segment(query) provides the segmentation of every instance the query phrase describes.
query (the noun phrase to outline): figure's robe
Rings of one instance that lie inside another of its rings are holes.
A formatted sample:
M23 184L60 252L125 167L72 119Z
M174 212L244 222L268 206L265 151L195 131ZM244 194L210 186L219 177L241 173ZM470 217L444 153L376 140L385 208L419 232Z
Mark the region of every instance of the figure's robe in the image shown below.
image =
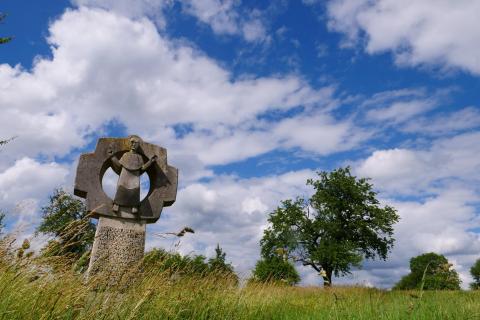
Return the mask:
M140 176L142 173L142 167L144 164L143 158L140 154L132 152L128 152L123 155L119 161L122 167L117 185L117 190L115 196L114 203L115 203L121 206L136 207L140 205Z

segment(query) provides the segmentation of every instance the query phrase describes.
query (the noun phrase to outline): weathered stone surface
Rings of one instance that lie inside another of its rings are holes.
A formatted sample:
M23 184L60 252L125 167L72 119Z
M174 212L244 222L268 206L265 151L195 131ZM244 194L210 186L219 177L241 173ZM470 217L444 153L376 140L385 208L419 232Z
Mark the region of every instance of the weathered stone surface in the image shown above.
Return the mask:
M126 138L103 138L99 139L94 153L82 154L78 164L74 190L75 195L86 198L87 209L91 214L93 218L99 218L88 271L88 276L92 276L100 273L106 275L109 283L117 281L125 272L134 267L143 258L145 242L145 227L147 223L155 223L159 218L163 207L172 205L176 198L178 173L177 169L167 164L167 153L164 148L145 142L138 136L130 136ZM102 188L102 180L106 170L111 167L119 176L115 199L109 198ZM149 176L150 184L150 189L144 200L140 201L140 175L145 172Z
M140 140L138 148L140 154L143 158L145 163L156 155L156 160L146 171L149 177L150 183L150 189L147 196L140 204L137 212L132 212L133 207L120 207L118 211L114 211L113 200L107 196L102 187L102 178L108 168L112 167L117 174L121 173L117 167L112 163L112 154L120 159L126 153L131 149L130 141L131 137L125 138L100 138L98 142L94 153L84 154L81 155L77 169L74 191L75 195L86 198L87 209L91 212L93 217L97 218L101 216L117 217L126 219L143 220L150 224L156 222L159 218L163 207L172 205L175 201L177 189L178 171L177 169L167 164L167 154L166 149L160 147Z
M145 221L136 221L128 219L104 217L100 217L97 227L88 270L88 275L101 274L106 276L110 281L114 281L121 277L125 271L136 266L136 265L143 257L144 253L146 225Z

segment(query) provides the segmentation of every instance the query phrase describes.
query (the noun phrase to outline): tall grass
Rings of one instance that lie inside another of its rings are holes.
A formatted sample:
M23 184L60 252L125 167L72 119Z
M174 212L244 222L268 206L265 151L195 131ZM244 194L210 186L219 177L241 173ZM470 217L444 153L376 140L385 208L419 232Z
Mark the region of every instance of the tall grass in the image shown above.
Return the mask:
M17 258L6 240L0 247L0 319L207 319L480 319L480 292L424 292L422 299L416 299L408 292L395 291L391 292L375 289L356 287L341 287L325 289L313 287L302 288L260 284L251 284L242 288L233 285L231 280L214 274L206 275L195 275L184 272L180 277L172 270L159 270L152 267L146 270L137 269L131 271L137 275L127 286L120 284L104 288L100 278L86 282L82 275L72 270L70 262L58 257L44 259L26 258Z

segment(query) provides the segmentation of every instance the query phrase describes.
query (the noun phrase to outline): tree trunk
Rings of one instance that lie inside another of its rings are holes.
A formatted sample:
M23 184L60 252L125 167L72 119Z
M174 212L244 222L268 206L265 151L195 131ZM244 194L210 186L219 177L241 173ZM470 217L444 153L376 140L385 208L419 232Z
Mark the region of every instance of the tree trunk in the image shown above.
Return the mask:
M323 275L324 287L328 287L327 288L332 286L332 269L327 267L327 268L324 269L326 273L324 277Z

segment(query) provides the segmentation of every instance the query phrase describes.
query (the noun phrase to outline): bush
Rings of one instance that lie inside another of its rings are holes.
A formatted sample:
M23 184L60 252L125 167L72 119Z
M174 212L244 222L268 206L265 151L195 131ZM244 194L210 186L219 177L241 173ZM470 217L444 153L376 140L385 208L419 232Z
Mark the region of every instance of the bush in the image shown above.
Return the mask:
M458 273L453 269L451 269L452 266L444 256L434 253L426 253L413 258L410 261L410 266L411 272L400 280L393 288L397 290L409 290L413 289L434 290L460 290L460 281Z
M267 282L278 282L290 285L294 285L300 281L300 277L294 266L289 262L279 257L271 257L269 258L265 258L258 261L253 272L253 276L252 281Z
M474 282L470 284L471 289L475 290L479 290L480 288L480 259L478 259L472 267L471 266L470 272L474 280Z

